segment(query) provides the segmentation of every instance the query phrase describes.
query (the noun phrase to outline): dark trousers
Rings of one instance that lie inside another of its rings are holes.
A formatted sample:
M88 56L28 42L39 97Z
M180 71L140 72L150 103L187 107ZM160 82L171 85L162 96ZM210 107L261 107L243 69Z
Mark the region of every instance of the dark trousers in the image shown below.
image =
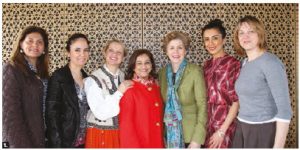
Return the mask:
M267 123L261 124L248 124L243 122L237 121L237 126L234 137L232 145L232 148L272 148L274 144L275 139L276 127L276 122Z

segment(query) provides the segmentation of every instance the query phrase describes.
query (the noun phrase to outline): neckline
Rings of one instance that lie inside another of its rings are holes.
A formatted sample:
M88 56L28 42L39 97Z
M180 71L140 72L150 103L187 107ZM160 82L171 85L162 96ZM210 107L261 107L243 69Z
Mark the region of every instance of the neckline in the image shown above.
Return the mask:
M113 76L114 76L114 77L119 75L120 71L120 69L118 68L115 74L111 72L108 68L106 64L103 65L103 66L106 71Z
M261 55L250 61L248 61L248 57L246 58L245 59L243 63L243 66L247 64L251 64L256 62L260 60L263 56L267 54L268 52L267 53L266 51L261 54Z
M249 62L250 62L260 59L262 56L266 54L266 51L263 51L265 52L261 52L263 53L261 54L252 60L250 61L249 60L248 56L246 59L248 63Z
M226 52L225 55L217 58L211 58L212 61L215 62L225 58L225 57L229 56Z

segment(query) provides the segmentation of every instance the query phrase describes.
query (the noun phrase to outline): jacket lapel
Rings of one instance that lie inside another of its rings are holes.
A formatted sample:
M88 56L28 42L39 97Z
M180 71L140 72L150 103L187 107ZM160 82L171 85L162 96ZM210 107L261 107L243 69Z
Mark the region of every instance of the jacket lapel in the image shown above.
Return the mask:
M75 110L79 110L78 99L77 93L75 88L75 84L73 83L75 83L70 70L68 66L68 63L63 69L64 76L64 80L63 80L64 82L62 86L63 86L63 89L68 97L67 99L71 105Z

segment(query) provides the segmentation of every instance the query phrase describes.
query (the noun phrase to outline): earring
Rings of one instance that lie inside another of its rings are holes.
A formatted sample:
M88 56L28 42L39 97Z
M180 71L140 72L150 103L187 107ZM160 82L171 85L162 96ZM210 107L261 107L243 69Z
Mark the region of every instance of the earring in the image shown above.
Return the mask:
M20 53L23 53L24 52L23 49L20 49Z
M43 51L42 54L45 54L45 51Z

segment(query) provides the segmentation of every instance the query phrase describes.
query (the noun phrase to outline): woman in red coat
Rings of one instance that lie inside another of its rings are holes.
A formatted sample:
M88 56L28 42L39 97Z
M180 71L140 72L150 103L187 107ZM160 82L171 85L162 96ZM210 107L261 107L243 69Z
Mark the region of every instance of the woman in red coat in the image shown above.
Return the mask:
M132 79L134 83L132 88L128 89L124 94L121 100L120 105L120 114L119 118L120 124L120 148L163 148L164 146L163 142L162 113L162 100L160 96L160 90L158 85L154 78L156 77L155 70L155 65L153 56L150 51L142 49L140 50L135 50L129 60L128 68L127 72L126 79Z

